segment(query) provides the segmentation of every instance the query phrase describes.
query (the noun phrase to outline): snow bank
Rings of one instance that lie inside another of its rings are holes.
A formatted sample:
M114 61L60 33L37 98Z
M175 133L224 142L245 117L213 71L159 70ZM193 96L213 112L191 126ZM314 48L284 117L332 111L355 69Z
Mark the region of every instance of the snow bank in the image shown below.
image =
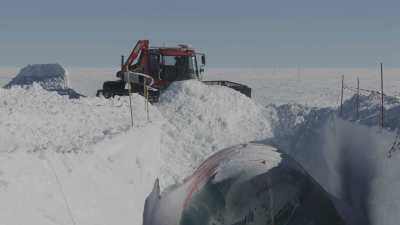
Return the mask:
M388 159L388 153L394 143L396 135L394 133L374 127L361 126L356 124L337 119L334 119L327 123L322 138L324 145L319 147L327 167L319 173L325 172L325 182L322 184L333 194L346 202L361 213L365 220L362 224L391 225L398 224L398 213L400 209L400 176L398 172L400 168L398 164L400 157L400 152L396 151ZM318 175L321 179L322 174Z
M285 105L277 107L270 107L273 128L275 136L273 142L296 159L327 191L352 208L352 213L348 216L348 220L356 220L354 224L397 224L400 204L400 185L398 172L400 168L397 164L400 157L398 148L392 151L392 158L388 157L390 149L396 142L396 133L390 131L400 129L400 101L395 97L385 96L385 130L378 129L380 106L380 100L375 93L368 96L360 96L360 108L359 117L356 118L355 107L356 97L354 96L344 103L342 119L337 118L338 110L331 108L310 108L302 106L295 106Z
M110 99L98 98L71 99L46 90L38 84L22 87L14 86L9 89L0 89L0 187L0 217L8 225L33 223L38 224L72 224L68 209L68 205L77 224L93 225L120 224L141 224L144 200L151 188L156 176L160 177L162 187L179 182L190 173L209 155L221 148L271 136L269 125L262 112L262 108L243 95L225 87L209 87L194 81L173 84L161 97L161 102L155 106L150 106L150 116L151 122L147 122L143 96L132 95L134 127L131 128L128 97Z
M336 118L329 118L322 126L304 128L297 133L297 137L290 140L289 148L284 149L294 156L325 189L339 200L350 206L353 211L347 220L355 220L354 224L394 225L398 223L398 213L400 205L400 182L396 182L400 179L398 172L400 168L398 164L400 157L399 151L394 151L391 158L386 157L395 140L396 134L386 130L382 130L377 127L370 127L353 123Z
M164 148L169 149L169 153L174 155L166 157L167 165L179 164L183 166L177 172L172 168L166 168L169 174L175 174L182 178L192 172L199 163L212 153L223 148L255 140L260 140L272 136L268 120L264 116L262 108L253 101L240 93L226 87L218 86L208 86L198 81L192 80L191 81L177 82L173 83L160 97L160 102L156 105L160 111L169 123L163 127L167 134L162 139Z
M65 224L73 224L73 220L79 225L91 225L126 224L141 225L144 200L159 172L160 127L156 122L140 129L134 129L111 139L93 146L97 150L96 154L61 154L51 151L43 152L39 154L32 154L20 151L12 153L0 153L0 212L1 224L13 225L38 224L42 225ZM153 141L148 141L150 136Z
M90 98L72 99L45 90L37 84L25 88L15 87L0 90L0 213L1 223L9 225L20 224L73 224L68 208L77 224L93 225L120 224L141 224L144 200L159 172L161 163L160 148L161 125L165 122L156 108L150 106L151 123L147 121L143 96L132 95L132 102L134 106L134 127L131 128L128 97L117 98L109 100L102 98Z
M0 122L0 152L10 152L18 150L35 152L48 150L60 152L70 152L89 151L86 147L112 137L117 134L127 131L130 127L130 123L129 102L127 98L114 99L110 101L102 98L84 98L75 100L71 100L65 96L61 96L53 92L49 92L45 90L38 85L34 85L27 88L16 87L9 89L0 89L0 116L2 119ZM134 115L134 127L140 127L147 123L146 114L143 107L136 107ZM133 95L133 104L143 106L144 100L140 95ZM161 118L156 108L150 107L151 118L156 120Z

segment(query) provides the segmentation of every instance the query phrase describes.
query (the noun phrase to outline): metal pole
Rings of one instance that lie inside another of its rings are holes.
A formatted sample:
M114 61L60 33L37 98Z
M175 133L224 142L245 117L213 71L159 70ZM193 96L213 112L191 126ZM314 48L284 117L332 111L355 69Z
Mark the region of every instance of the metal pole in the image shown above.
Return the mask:
M359 88L360 90L359 85L359 77L357 77L357 90L356 105L356 117L357 121L359 117Z
M344 75L342 75L341 88L341 96L340 111L340 116L342 116L343 110L343 100L344 84Z
M146 85L146 106L147 118L147 122L150 122L150 118L149 107L149 89Z
M380 63L381 80L381 113L380 122L381 128L383 128L384 122L384 101L383 84L383 63Z

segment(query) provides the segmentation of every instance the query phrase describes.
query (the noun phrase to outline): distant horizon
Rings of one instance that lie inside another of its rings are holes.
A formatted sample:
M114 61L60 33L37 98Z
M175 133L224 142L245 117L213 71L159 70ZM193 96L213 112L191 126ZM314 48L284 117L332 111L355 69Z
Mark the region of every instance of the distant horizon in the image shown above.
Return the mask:
M282 74L286 75L295 74L304 74L308 72L312 74L317 73L321 73L321 75L334 73L339 75L348 73L349 74L357 74L358 71L362 77L362 73L376 73L378 76L380 71L378 63L376 67L341 67L343 68L335 67L207 67L205 71L213 74L220 72L233 71L240 72L256 73L258 72L268 74ZM83 74L87 75L106 74L114 75L118 70L120 66L108 67L93 67L71 66L66 66L61 64L67 71L69 73ZM19 67L16 66L12 67L8 67L0 66L0 79L9 78L18 74L19 71L27 65ZM384 73L390 75L399 74L400 77L400 67L384 67Z
M350 69L348 70L357 69L379 69L379 63L377 63L376 66L354 67L344 66L346 67L338 67L332 66L320 67L286 66L279 67L279 66L272 67L252 66L254 67L236 66L207 66L207 64L205 70L210 69L228 69L226 70L233 69L252 69L256 70L260 69L262 70L287 69L329 69ZM24 65L6 66L1 66L0 64L0 71L2 70L21 69L29 65L42 64L59 64L65 68L68 69L68 68L79 69L109 69L113 68L117 69L121 66L120 65L110 66L80 66L68 65L57 62L47 62L43 63L29 63ZM400 69L400 66L387 66L383 64L384 69Z

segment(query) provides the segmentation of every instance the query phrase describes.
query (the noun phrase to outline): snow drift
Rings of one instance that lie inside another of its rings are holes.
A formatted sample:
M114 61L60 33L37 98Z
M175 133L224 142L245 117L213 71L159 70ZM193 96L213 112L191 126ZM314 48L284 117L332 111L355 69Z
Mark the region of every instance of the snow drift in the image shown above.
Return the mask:
M240 93L229 88L220 86L209 86L195 80L180 82L174 82L160 97L160 101L156 106L164 117L169 122L162 127L166 134L162 138L163 145L168 151L169 156L165 160L169 162L165 165L179 164L183 167L177 170L170 168L164 168L170 174L175 174L175 179L172 183L180 181L179 178L187 176L208 156L216 151L230 146L255 140L261 140L272 136L272 134L269 123L263 113L263 107L257 105L254 101Z
M134 128L131 127L128 97L109 100L102 98L92 98L70 99L66 96L61 96L56 93L47 91L37 84L25 88L15 87L8 89L0 89L0 142L0 213L1 223L9 225L20 224L72 224L73 220L78 224L92 225L116 223L121 224L141 224L143 202L154 181L159 174L161 162L160 147L161 126L164 121L156 108L150 106L151 123L147 121L143 96L132 95L133 104L140 107L135 107Z
M87 151L86 147L112 137L117 134L127 131L130 127L129 103L127 98L116 99L109 101L102 98L83 98L79 100L72 100L65 96L61 96L53 92L48 92L38 85L34 85L26 88L15 87L11 89L0 89L0 116L2 120L0 123L0 152L11 152L16 150L29 151L35 152L48 150L60 152L74 152ZM139 107L135 109L134 120L134 127L140 127L147 123L146 114L143 107ZM150 112L152 117L155 121L162 118L157 109L150 107ZM138 95L133 95L133 103L140 106L144 105L144 99Z
M345 204L353 210L349 213L345 211L341 212L347 215L347 221L351 224L397 224L400 201L400 187L397 181L400 177L396 171L400 168L396 164L399 159L398 138L395 133L390 131L399 129L400 120L398 116L400 112L400 102L396 97L385 96L385 121L386 129L382 130L377 127L379 120L379 97L374 93L368 96L360 96L360 105L359 118L356 117L355 108L356 97L354 96L344 103L342 119L337 118L338 113L336 109L328 108L311 108L300 106L283 105L278 107L269 107L271 123L274 128L275 137L271 141L293 157L330 193L338 199L337 207L341 208Z
M10 153L0 152L0 216L1 224L12 225L38 224L43 225L66 224L90 225L109 224L128 224L141 225L142 212L144 200L159 172L160 127L156 124L150 124L139 129L132 129L113 138L91 146L95 153L62 154L54 151L44 151L34 154L21 151ZM150 135L153 141L147 140Z
M144 200L151 188L156 176L161 178L161 188L174 184L190 174L207 156L224 147L270 136L270 130L261 108L250 99L225 87L209 87L199 82L192 81L175 84L162 96L162 100L157 106L150 106L150 121L147 121L143 96L132 95L134 127L132 129L129 108L129 100L128 96L111 99L97 98L71 99L46 90L39 83L22 87L14 86L9 89L0 89L0 182L0 217L6 225L23 224L72 224L69 208L77 224L93 225L120 224L141 224ZM224 100L212 100L213 96ZM194 87L191 93L186 89Z

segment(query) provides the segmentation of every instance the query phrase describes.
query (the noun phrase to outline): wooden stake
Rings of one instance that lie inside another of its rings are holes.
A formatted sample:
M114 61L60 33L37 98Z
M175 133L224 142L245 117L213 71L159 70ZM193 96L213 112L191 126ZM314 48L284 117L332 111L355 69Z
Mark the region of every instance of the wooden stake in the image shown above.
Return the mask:
M131 94L132 86L130 80L130 73L128 76L128 89L129 87L128 91L129 97L130 109L131 119L131 123L132 129L134 125L133 122L133 116L132 103L132 99Z
M357 90L356 105L356 117L357 121L359 117L359 88L360 90L359 85L359 77L357 77Z
M380 63L381 82L381 107L380 124L381 128L383 128L384 122L384 101L383 84L383 63Z
M340 117L342 116L343 110L343 100L344 84L344 75L342 75L341 88L341 96L340 111Z

